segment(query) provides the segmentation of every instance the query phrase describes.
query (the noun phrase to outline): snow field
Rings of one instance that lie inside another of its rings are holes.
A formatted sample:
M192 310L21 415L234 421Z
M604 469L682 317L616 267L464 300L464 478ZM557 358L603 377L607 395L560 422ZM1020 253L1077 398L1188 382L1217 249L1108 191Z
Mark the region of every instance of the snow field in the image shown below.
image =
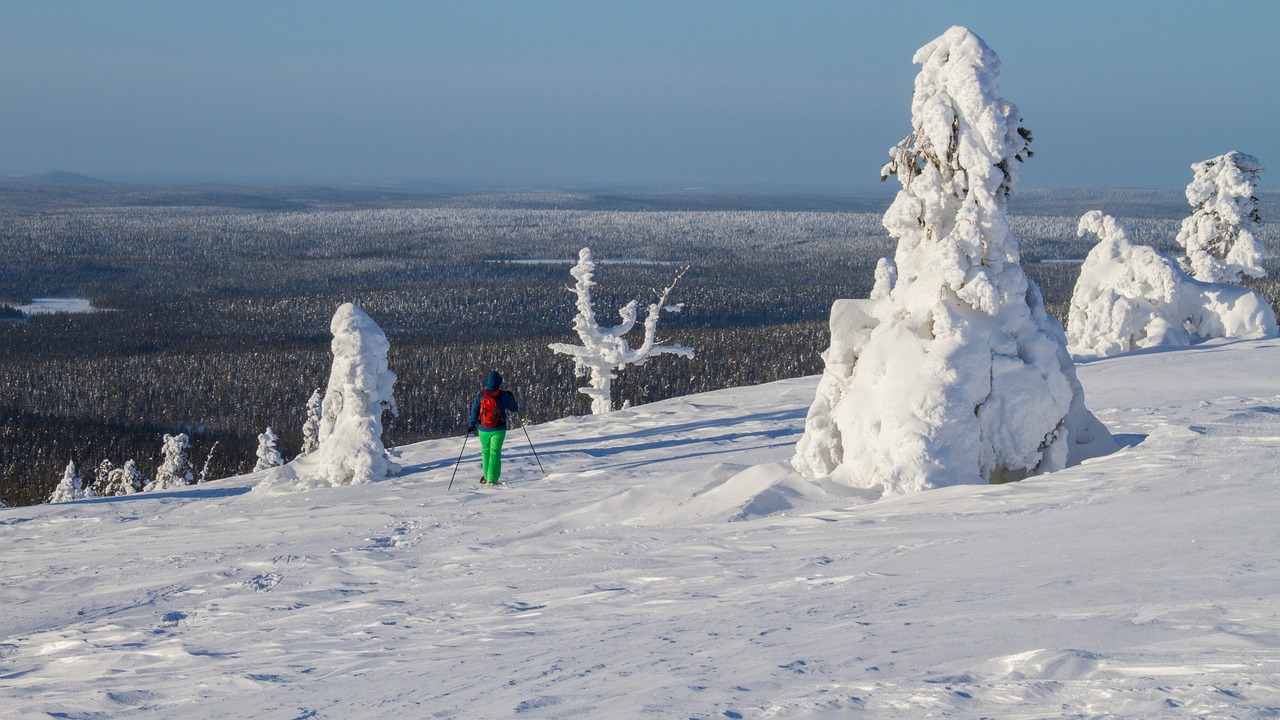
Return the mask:
M1274 480L1280 456L1280 340L1205 345L1094 361L1078 368L1090 405L1123 444L1119 452L1052 474L1002 486L955 486L876 501L873 491L809 483L788 469L817 377L721 391L528 428L550 478L543 479L521 430L507 435L506 488L477 488L479 455L469 443L453 492L445 492L461 437L402 447L401 477L359 485L282 493L255 488L263 473L168 492L1 510L0 708L13 717L124 718L630 717L687 718L845 717L860 710L877 717L1273 717L1280 709L1280 488Z

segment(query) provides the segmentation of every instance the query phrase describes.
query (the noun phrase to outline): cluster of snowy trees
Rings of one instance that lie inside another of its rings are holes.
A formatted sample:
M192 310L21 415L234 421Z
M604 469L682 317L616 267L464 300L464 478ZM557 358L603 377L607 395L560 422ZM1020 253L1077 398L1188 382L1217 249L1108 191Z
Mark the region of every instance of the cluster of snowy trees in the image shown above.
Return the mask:
M195 484L197 479L193 472L189 458L190 444L187 434L180 433L176 435L164 435L161 460L156 470L155 478L149 478L139 470L134 460L129 458L121 467L115 467L110 460L103 460L97 465L93 482L87 482L80 476L74 460L69 461L58 484L49 498L49 502L63 502L100 497L111 497L166 490ZM202 471L199 481L208 479Z
M1255 189L1260 168L1256 159L1236 151L1198 164L1186 195L1194 210L1176 237L1186 254L1181 264L1151 247L1132 245L1120 223L1096 210L1084 215L1077 232L1101 238L1082 266L1071 302L1068 329L1048 314L1039 288L1025 274L1007 209L1030 138L1014 105L999 96L1000 60L982 40L965 28L955 27L918 51L911 134L892 150L882 175L896 175L903 185L883 222L898 242L894 259L882 259L868 300L836 300L830 315L831 344L824 354L825 369L792 462L796 469L810 478L897 494L957 483L1004 482L1058 469L1117 448L1108 431L1086 408L1067 343L1101 355L1160 344L1185 344L1208 337L1275 337L1275 315L1260 294L1229 284L1264 274Z
M1185 193L1194 211L1183 221L1176 239L1185 252L1180 261L1149 246L1132 244L1122 223L1100 211L1090 211L1079 222L1079 234L1095 234L1100 240L1085 260L1072 297L1066 333L1073 353L1104 356L1155 346L1183 346L1213 338L1272 338L1278 334L1275 312L1261 294L1236 285L1247 277L1263 277L1263 247L1257 236L1260 219L1255 191L1261 169L1257 159L1239 152L1233 152L1192 165L1194 176Z

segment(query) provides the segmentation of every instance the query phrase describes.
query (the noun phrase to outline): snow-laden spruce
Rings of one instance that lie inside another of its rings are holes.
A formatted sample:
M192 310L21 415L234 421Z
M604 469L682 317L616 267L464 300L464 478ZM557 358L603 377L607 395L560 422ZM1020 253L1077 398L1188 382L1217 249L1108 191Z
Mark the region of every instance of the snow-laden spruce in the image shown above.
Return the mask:
M306 407L306 418L302 431L303 440L301 449L298 457L309 455L319 447L319 432L322 419L323 393L321 389L316 388L308 401Z
M102 459L95 470L94 479L90 486L91 491L100 496L106 496L108 487L110 482L110 474L115 467L110 459Z
M264 488L291 487L297 489L365 483L396 475L399 470L383 443L383 412L398 413L393 394L396 375L388 369L389 342L384 332L368 314L354 304L346 303L338 308L331 322L333 363L327 388L323 400L318 449L288 465L272 471L263 482Z
M259 443L256 452L257 459L253 471L256 472L284 465L284 460L277 446L278 438L269 425L263 433L258 435Z
M163 456L162 461L156 472L156 476L152 483L146 488L148 491L161 490L189 485L193 482L193 476L188 456L190 447L189 438L184 432L177 435L164 435L162 451Z
M1184 346L1214 338L1265 338L1277 336L1277 322L1273 310L1259 294L1236 285L1201 282L1187 275L1173 258L1151 247L1131 244L1123 224L1097 210L1084 214L1079 223L1078 235L1095 234L1100 238L1084 262L1071 299L1067 330L1071 353L1088 356L1108 356L1137 349L1161 346Z
M1184 220L1177 236L1177 241L1185 250L1183 266L1196 280L1213 283L1239 283L1244 276L1261 277L1266 274L1262 264L1263 248L1259 238L1260 221L1258 198L1254 195L1262 168L1257 158L1235 151L1192 165L1193 179L1186 189L1186 197L1194 212Z
M69 502L94 496L92 490L86 489L73 461L69 461L66 467L62 478L47 502L54 503Z
M884 175L897 174L902 186L883 221L898 243L894 261L880 263L876 288L871 299L836 301L831 314L831 347L823 354L827 366L792 463L803 475L896 494L961 483L1003 482L1065 467L1069 463L1116 448L1108 432L1086 409L1061 326L1046 313L1040 293L1019 265L1018 247L1004 211L1030 134L1020 126L1016 107L999 96L1000 59L975 33L955 26L917 52L913 61L923 66L915 81L911 134L892 150Z
M570 270L576 281L574 288L577 312L573 324L582 344L553 343L548 346L555 352L572 356L578 376L588 378L589 385L578 390L590 398L592 415L613 411L612 380L616 378L615 371L630 365L642 366L651 357L668 354L689 358L694 357L694 350L684 346L659 344L656 335L660 312L680 312L682 304L668 305L666 300L684 272L679 273L670 285L663 289L657 302L649 304L644 322L644 337L639 347L632 348L625 337L637 324L637 301L633 300L619 310L622 322L613 328L600 328L595 316L591 288L596 285L593 276L596 265L589 247L580 250L578 263Z
M145 475L137 468L134 459L128 459L122 467L111 469L108 474L105 487L101 495L108 497L130 495L142 492L149 482Z

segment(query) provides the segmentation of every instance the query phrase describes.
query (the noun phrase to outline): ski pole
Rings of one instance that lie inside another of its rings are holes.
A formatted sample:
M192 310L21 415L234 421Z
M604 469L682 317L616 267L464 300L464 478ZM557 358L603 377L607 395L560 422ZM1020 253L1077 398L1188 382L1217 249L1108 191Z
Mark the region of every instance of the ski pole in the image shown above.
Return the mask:
M524 431L527 440L542 473L544 478L546 478L547 474L541 463L539 458L529 436L523 416L519 416L521 427Z
M451 489L453 483L465 449L466 443L471 431L469 427L464 437L464 441L458 457L447 491Z

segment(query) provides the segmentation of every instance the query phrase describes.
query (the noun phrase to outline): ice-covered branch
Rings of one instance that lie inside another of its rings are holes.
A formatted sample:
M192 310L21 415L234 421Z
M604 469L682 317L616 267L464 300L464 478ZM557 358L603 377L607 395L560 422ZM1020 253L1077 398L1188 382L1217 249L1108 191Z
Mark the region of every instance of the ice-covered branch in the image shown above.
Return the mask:
M667 304L670 294L687 269L682 269L670 285L661 292L658 301L649 305L643 324L644 336L640 345L632 347L625 337L638 322L638 302L633 300L619 310L622 323L611 328L601 328L596 321L591 290L596 284L593 279L595 264L590 248L583 248L571 273L577 281L572 290L575 294L577 313L572 324L582 344L553 343L548 346L555 352L573 357L578 375L588 377L589 385L579 390L591 398L593 415L613 410L611 384L616 372L629 365L642 365L651 357L668 354L691 358L695 350L684 346L660 344L657 339L657 327L662 311L678 312L682 306Z

